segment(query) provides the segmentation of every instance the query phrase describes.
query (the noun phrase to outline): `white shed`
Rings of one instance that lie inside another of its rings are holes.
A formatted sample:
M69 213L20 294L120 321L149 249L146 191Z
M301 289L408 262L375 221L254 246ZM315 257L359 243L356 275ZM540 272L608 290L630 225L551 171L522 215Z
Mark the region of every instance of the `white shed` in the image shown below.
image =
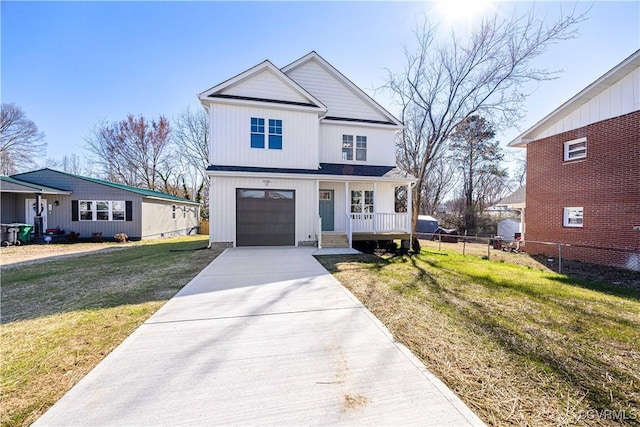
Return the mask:
M511 241L515 240L515 233L522 233L522 225L520 221L510 218L508 218L503 220L498 223L498 227L497 234L503 237L507 241ZM521 237L524 238L524 236Z

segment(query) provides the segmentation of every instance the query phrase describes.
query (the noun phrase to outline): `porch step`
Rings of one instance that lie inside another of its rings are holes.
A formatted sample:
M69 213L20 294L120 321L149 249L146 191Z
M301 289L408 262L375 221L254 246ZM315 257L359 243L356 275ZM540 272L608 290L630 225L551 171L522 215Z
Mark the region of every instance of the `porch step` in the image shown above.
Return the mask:
M322 233L322 248L348 248L349 246L348 240L346 234L340 233Z

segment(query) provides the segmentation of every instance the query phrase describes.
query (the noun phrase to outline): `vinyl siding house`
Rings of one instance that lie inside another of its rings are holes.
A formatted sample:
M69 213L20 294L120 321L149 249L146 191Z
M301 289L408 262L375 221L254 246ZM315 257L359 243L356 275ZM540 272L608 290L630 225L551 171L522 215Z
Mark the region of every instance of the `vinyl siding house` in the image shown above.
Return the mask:
M511 142L509 146L527 148L526 209L526 252L557 256L558 246L543 243L561 243L569 245L563 248L563 257L602 264L624 267L640 271L640 50L627 58Z
M34 224L36 200L40 199L43 221L43 230L57 228L67 233L72 231L80 234L80 238L89 238L95 233L101 233L104 238L111 238L118 233L126 233L130 240L150 239L196 233L199 223L199 203L163 193L48 169L34 171L10 176L1 176L1 223L16 222Z
M207 170L210 181L210 240L213 246L289 245L350 246L354 240L375 240L408 239L411 225L410 214L394 212L396 187L410 187L414 180L395 169L395 139L403 125L314 51L281 69L266 61L200 94L199 99L208 112L210 120L210 165Z

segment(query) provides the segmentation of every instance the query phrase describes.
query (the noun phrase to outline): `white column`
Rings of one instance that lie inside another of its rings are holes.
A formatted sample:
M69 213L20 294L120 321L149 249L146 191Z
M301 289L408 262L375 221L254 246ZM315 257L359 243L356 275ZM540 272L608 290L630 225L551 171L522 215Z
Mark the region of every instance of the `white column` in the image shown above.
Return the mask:
M376 234L377 228L377 218L376 214L378 210L377 207L377 182L374 181L373 186L373 190L374 194L373 195L373 199L374 209L372 218L373 220L373 228L373 233Z
M412 188L411 184L407 184L407 216L409 232L411 232L412 214Z

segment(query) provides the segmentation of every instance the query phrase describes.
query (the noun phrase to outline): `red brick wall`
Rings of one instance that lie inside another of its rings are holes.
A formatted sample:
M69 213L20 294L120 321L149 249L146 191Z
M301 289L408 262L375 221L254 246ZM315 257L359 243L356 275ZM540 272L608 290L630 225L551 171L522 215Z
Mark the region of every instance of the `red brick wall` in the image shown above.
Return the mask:
M529 253L544 253L551 256L557 256L557 248L533 243L534 241L564 243L578 245L563 251L568 258L611 265L623 266L640 253L640 231L634 231L632 227L640 225L640 110L633 113L603 121L578 129L531 142L527 146L526 229L526 246ZM564 162L563 142L587 136L587 158L579 160ZM584 207L583 228L563 227L563 207ZM595 248L610 248L614 250L600 250Z

